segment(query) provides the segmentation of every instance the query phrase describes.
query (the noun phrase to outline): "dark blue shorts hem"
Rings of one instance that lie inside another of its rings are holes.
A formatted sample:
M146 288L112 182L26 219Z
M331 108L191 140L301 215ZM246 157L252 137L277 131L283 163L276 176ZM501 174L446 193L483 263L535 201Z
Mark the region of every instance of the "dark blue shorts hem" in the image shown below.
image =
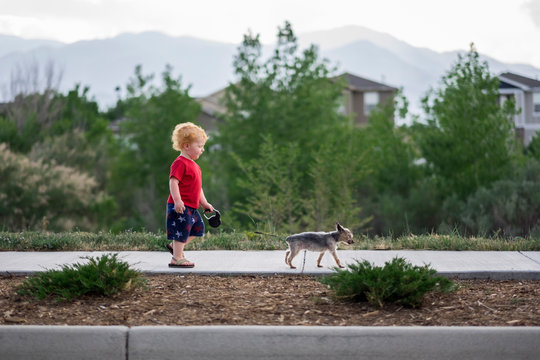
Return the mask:
M167 203L166 221L167 239L177 241L184 243L187 241L188 237L193 236L202 237L204 234L204 223L200 214L197 209L186 206L183 214L177 213L174 208L174 204Z

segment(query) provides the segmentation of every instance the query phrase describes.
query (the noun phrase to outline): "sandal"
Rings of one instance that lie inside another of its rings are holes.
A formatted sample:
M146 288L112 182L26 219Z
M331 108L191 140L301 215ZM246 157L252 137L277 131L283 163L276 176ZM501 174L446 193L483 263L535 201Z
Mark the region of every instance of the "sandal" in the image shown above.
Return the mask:
M165 246L167 250L172 254L170 255L174 255L173 251L173 247L169 244L171 243L167 243Z
M185 268L192 268L196 265L185 258L178 259L174 259L173 257L173 262L169 263L168 267Z

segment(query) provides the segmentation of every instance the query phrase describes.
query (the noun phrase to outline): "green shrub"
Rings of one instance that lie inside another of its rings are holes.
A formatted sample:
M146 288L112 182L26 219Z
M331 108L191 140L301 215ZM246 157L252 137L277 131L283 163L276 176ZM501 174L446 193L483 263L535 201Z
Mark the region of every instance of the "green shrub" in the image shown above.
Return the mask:
M395 257L391 262L386 262L384 267L375 267L367 261L361 262L357 260L355 264L348 265L348 270L342 270L336 269L337 273L323 278L319 281L327 285L334 291L337 298L357 302L367 301L372 305L382 308L385 303L394 303L409 307L420 307L426 293L432 291L449 291L453 288L453 284L449 279L434 275L436 271L426 266L414 266L402 258Z
M116 254L109 255L105 254L98 258L84 257L90 261L85 264L77 263L71 266L67 265L62 266L62 270L50 270L33 276L24 281L17 289L17 294L26 297L32 297L38 299L53 298L56 300L65 300L67 301L87 295L108 296L116 294L123 290L143 285L145 282L138 271L132 270L127 262L119 261Z
M445 202L443 209L446 225L451 228L456 227L460 233L484 236L501 235L508 237L523 236L535 236L540 230L540 161L529 160L512 178L496 181L488 188L481 187L464 201L460 201L454 197L448 198Z
M100 190L95 178L68 167L31 160L26 156L12 152L5 143L0 145L0 230L16 231L32 229L60 231L76 228L84 230L96 230L99 216L107 216L102 212L109 213L114 207L114 201Z

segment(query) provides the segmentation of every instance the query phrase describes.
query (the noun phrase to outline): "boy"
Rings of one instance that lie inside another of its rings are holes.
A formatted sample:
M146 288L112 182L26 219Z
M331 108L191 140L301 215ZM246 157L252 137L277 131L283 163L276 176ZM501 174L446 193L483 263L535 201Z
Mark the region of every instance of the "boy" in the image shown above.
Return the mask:
M169 179L170 194L167 203L167 239L172 240L172 244L166 244L173 257L169 267L191 268L196 265L184 257L184 246L197 237L202 237L204 233L204 223L198 211L199 204L207 211L214 211L213 207L206 199L202 187L201 169L195 162L204 151L204 146L208 138L204 130L195 124L189 122L176 125L172 135L173 148L181 153L171 165Z

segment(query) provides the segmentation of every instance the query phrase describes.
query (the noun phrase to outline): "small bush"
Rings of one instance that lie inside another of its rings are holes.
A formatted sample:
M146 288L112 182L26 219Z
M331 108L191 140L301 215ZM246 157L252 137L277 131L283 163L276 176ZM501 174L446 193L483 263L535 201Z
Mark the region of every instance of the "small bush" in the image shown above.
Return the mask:
M450 197L443 203L444 222L439 230L444 226L458 229L459 233L483 236L496 236L501 235L507 237L534 237L540 230L540 162L530 159L511 177L494 182L488 187L480 187L465 200L460 200L455 197Z
M330 287L338 298L356 302L362 302L367 301L372 305L382 308L385 303L394 303L409 307L421 307L424 295L428 292L436 290L441 291L449 291L453 290L453 284L449 279L434 275L436 271L426 266L414 266L403 259L396 257L390 262L386 262L384 267L376 267L366 261L348 265L348 270L342 270L336 269L337 273L319 280Z
M137 271L130 269L128 263L117 259L118 254L104 255L98 258L84 257L90 261L85 264L77 263L71 266L67 265L62 266L62 270L50 270L33 276L24 281L17 289L17 292L20 296L31 297L38 299L53 298L56 300L63 300L67 301L87 295L108 296L113 295L123 290L142 285L145 282Z
M101 191L95 178L72 168L52 163L48 164L41 161L32 161L29 157L10 151L6 144L0 144L0 229L14 231L33 229L59 231L77 229L95 230L98 226L98 222L110 216L110 212L114 210L115 204L111 198Z

